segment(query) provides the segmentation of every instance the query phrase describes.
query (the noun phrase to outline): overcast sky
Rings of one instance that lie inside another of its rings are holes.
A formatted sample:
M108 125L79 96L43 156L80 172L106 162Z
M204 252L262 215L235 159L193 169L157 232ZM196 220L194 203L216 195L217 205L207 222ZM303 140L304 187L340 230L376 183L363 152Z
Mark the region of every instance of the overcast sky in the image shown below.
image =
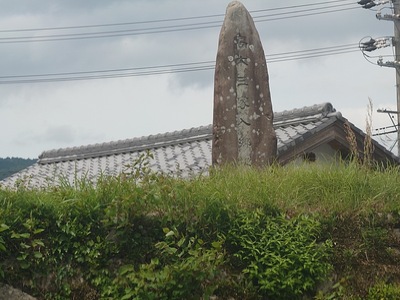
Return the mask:
M0 0L0 157L10 156L36 158L45 150L112 141L207 125L212 122L213 88L213 69L194 71L195 67L210 68L215 60L219 33L226 8L230 1L220 0L120 0L116 1L108 0ZM376 11L363 9L354 1L312 0L242 0L253 16L267 56L272 100L274 111L281 111L325 102L329 102L348 119L363 130L367 113L368 98L372 99L375 111L379 108L396 110L395 70L370 64L357 48L359 41L366 36L379 37L393 35L393 23L375 19ZM45 82L19 82L26 80L44 80L57 78L125 74L122 69L136 76L89 80ZM373 128L392 125L387 114L373 113ZM391 47L368 53L372 56L386 55L383 60L393 60ZM189 67L189 72L144 75L137 72L171 71ZM390 148L392 135L378 140ZM319 57L292 60L301 53ZM26 77L20 76L53 74L54 75ZM379 6L387 14L391 9ZM109 70L115 72L84 73ZM338 54L337 50L354 52ZM152 67L172 65L161 69ZM11 81L20 83L4 84ZM376 62L376 56L370 60Z

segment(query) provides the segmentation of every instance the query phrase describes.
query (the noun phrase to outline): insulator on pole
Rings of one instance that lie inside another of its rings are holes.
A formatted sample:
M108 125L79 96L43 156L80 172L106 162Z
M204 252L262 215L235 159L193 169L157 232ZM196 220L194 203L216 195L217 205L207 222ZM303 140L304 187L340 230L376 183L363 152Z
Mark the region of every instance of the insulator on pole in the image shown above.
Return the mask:
M363 42L362 45L365 46L371 46L375 44L376 42L376 40L372 38L370 38L370 40L366 42Z
M366 51L371 52L377 49L378 48L374 45L370 46L368 46L362 47L362 50Z
M368 9L373 7L377 5L375 3L371 1L371 2L368 3L364 5L362 5L363 8Z

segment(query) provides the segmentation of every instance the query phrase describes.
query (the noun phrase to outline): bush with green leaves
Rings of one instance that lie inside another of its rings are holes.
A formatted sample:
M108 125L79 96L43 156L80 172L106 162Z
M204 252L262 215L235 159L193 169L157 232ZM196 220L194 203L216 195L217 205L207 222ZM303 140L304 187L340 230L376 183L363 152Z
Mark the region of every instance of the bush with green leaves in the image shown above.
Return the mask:
M220 272L219 266L223 263L224 255L222 247L222 241L216 241L207 246L204 241L194 236L187 236L179 233L176 229L172 230L164 227L165 240L156 244L156 247L159 251L158 255L152 259L149 263L140 265L137 269L131 265L126 265L121 268L119 275L114 282L116 289L110 291L114 298L118 293L118 289L120 294L118 299L126 300L131 299L155 300L162 299L209 299L217 287L217 278Z
M273 167L263 170L243 167L215 169L206 176L189 179L175 178L151 172L144 154L121 176L99 178L96 185L84 180L43 190L28 190L21 184L14 190L0 189L0 279L2 283L11 283L41 300L148 299L197 299L215 296L219 299L295 299L319 296L323 299L355 299L359 297L382 295L389 298L397 293L395 285L370 287L375 284L375 277L364 278L363 270L374 270L392 282L400 282L399 258L400 240L396 233L400 223L400 173L396 168L383 172L368 171L350 166L312 167ZM329 259L335 269L331 274L333 282L341 278L348 278L345 282L318 292L316 286L331 270ZM357 253L353 265L347 258L346 253ZM378 217L384 221L375 224ZM332 249L330 238L336 244Z
M273 299L298 299L308 292L312 291L320 281L324 280L331 269L331 265L328 260L331 246L331 241L318 242L320 225L316 220L305 215L289 218L284 215L270 215L260 210L252 212L243 212L235 219L234 224L228 235L226 240L228 252L233 255L232 264L237 268L241 269L258 289L260 294Z
M400 285L398 284L390 284L382 282L379 282L373 286L369 288L368 294L366 298L366 300L384 299L387 300L395 300L400 299Z

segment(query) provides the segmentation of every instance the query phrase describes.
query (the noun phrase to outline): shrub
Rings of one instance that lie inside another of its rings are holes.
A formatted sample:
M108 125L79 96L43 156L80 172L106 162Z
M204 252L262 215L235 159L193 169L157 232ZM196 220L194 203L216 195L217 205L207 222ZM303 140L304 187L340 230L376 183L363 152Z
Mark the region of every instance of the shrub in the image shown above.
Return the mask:
M113 282L119 291L124 291L119 295L121 300L133 299L209 299L217 285L215 280L219 273L219 267L223 261L222 242L213 242L210 249L207 249L203 241L195 237L186 236L179 234L177 230L170 230L164 227L165 236L165 240L156 244L157 249L160 251L158 257L152 259L150 263L141 265L137 271L132 265L125 265L120 270L119 277ZM112 292L115 298L115 290Z
M398 285L392 284L388 284L381 282L379 282L369 289L368 294L366 300L373 300L378 299L393 300L400 299L400 286Z
M328 240L321 243L317 243L320 224L316 221L304 215L290 219L283 215L277 216L269 216L259 210L253 212L244 212L237 218L233 227L227 237L227 248L233 256L232 264L241 269L259 290L259 293L272 299L293 299L300 298L304 293L312 291L318 282L324 279L332 267L328 262L328 255L332 243Z

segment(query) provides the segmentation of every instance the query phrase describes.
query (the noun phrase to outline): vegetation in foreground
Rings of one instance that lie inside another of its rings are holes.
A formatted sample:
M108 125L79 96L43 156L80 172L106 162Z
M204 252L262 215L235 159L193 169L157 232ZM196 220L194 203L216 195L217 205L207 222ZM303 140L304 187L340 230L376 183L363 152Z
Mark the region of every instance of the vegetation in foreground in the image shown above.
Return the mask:
M144 158L132 164L131 172L119 177L101 179L95 188L85 180L45 190L27 190L20 184L16 190L0 190L0 275L3 282L21 288L39 299L327 299L400 299L400 174L397 168L375 171L355 164L334 166L271 167L263 170L242 167L211 170L210 174L190 180L176 179L150 173Z

